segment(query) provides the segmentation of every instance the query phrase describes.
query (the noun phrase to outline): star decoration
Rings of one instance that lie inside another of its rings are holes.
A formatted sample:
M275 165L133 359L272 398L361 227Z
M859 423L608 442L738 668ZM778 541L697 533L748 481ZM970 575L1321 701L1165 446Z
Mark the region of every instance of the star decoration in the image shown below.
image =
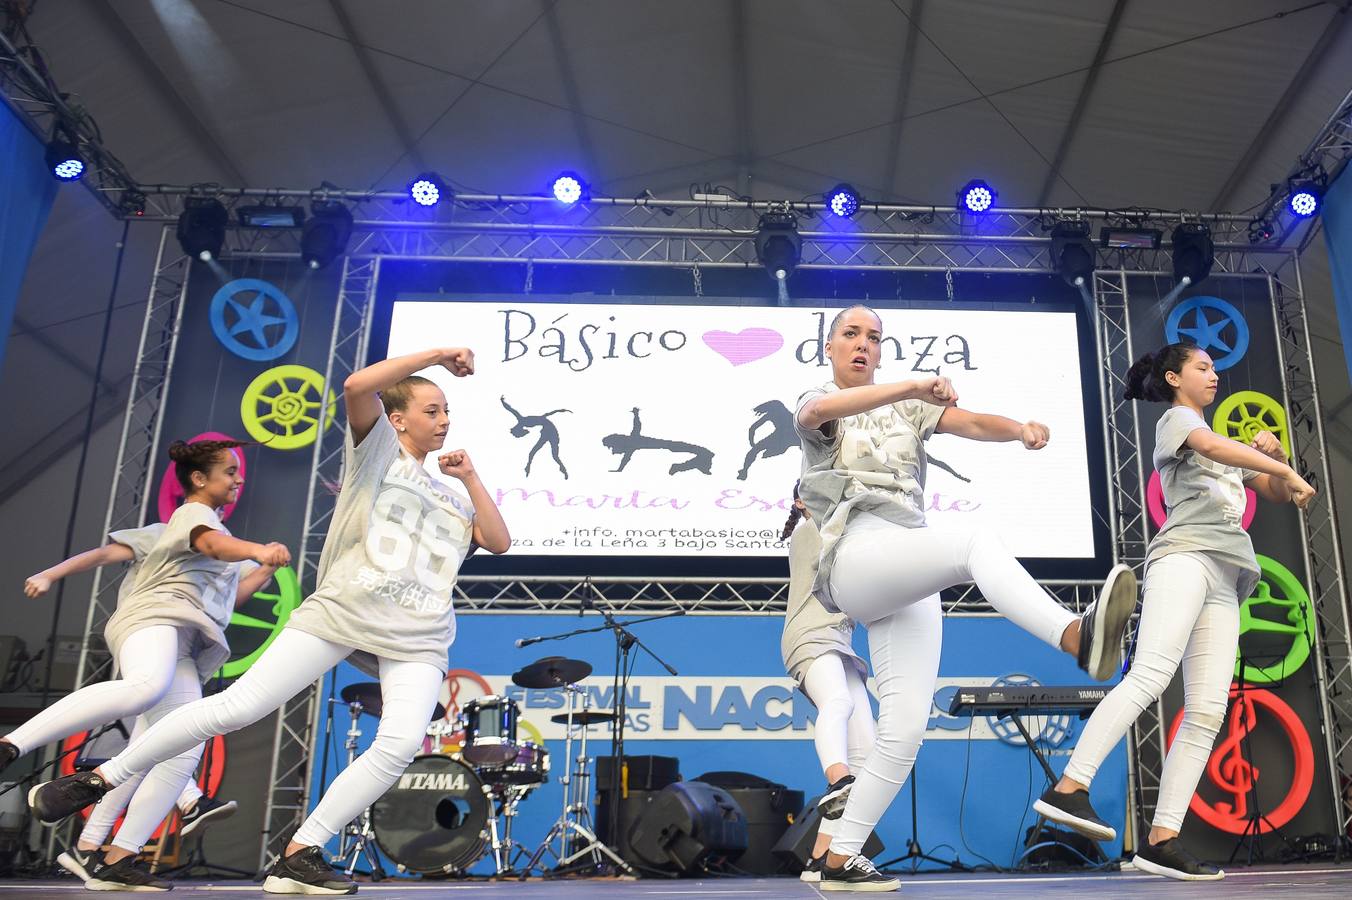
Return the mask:
M1227 353L1232 352L1233 348L1221 337L1221 332L1230 322L1229 317L1222 317L1220 321L1214 322L1209 321L1203 308L1199 307L1195 311L1195 325L1190 328L1178 327L1178 333L1192 336L1198 347L1205 349L1215 347Z
M287 322L285 318L269 315L264 312L263 308L267 298L259 292L246 307L232 298L226 301L238 316L238 321L228 331L232 337L247 331L251 333L260 348L269 347L269 342L265 333L268 325L281 325Z

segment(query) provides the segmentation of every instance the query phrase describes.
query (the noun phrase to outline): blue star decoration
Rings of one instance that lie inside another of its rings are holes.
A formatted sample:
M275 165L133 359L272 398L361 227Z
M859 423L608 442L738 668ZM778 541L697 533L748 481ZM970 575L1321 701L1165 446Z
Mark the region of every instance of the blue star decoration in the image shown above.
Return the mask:
M247 307L232 298L226 300L226 305L236 313L238 320L227 332L233 337L249 331L260 349L271 347L265 331L269 325L285 325L288 321L287 317L268 315L264 310L268 296L260 292L256 294Z
M1233 352L1233 347L1222 338L1221 332L1234 321L1230 317L1222 315L1219 321L1213 322L1208 319L1204 307L1198 306L1195 310L1195 323L1193 327L1178 327L1178 332L1192 337L1197 346L1203 349L1217 348L1227 353Z

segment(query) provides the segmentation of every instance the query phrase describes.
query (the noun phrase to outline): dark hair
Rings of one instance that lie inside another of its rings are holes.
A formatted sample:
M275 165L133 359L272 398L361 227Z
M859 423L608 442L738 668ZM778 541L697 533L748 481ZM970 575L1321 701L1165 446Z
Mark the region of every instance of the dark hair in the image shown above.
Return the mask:
M1177 390L1167 382L1165 375L1170 372L1179 373L1197 349L1196 344L1189 342L1177 342L1166 345L1153 353L1147 353L1132 364L1126 375L1126 384L1123 394L1123 400L1144 400L1154 402L1172 402Z
M175 464L175 474L184 491L190 494L195 488L190 477L195 472L207 473L219 460L222 452L247 445L244 441L201 440L188 443L180 440L172 442L168 449L168 455Z
M436 385L430 379L417 375L409 375L379 394L386 414L404 410L410 401L414 387L422 385Z
M834 334L844 316L849 312L856 309L862 309L867 311L877 318L881 325L881 318L875 310L864 304L854 304L839 311L832 320L827 334L828 338Z
M791 508L781 536L780 541L788 540L800 520L802 516L802 510L795 504ZM799 500L799 482L795 482L793 489L793 497L795 501Z

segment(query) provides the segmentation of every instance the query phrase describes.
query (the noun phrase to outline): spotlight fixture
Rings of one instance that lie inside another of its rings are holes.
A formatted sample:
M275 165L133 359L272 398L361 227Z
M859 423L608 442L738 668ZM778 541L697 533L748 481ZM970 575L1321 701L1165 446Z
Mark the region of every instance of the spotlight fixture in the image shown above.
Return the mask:
M228 214L223 204L214 197L190 196L185 200L184 209L178 220L176 234L183 251L188 255L205 262L219 256L224 243Z
M958 211L968 213L981 214L990 210L995 204L998 194L990 184L980 179L974 179L962 187L958 193Z
M1148 249L1157 250L1161 246L1163 233L1158 229L1135 226L1103 226L1100 232L1100 244L1105 249Z
M1066 221L1056 222L1051 232L1051 259L1063 279L1071 286L1082 286L1091 278L1096 266L1096 250L1091 238L1091 229L1088 221Z
M118 206L119 212L125 216L144 217L146 210L147 199L144 193L134 189L125 189L119 199Z
M433 207L444 197L449 197L451 192L444 182L436 173L426 172L416 176L409 182L407 189L411 199L420 206Z
M850 185L843 183L835 187L824 196L831 212L840 218L849 218L856 213L862 201L861 195Z
M1171 236L1173 272L1175 281L1182 284L1197 284L1208 276L1214 263L1214 244L1209 227L1203 223L1191 223L1185 222L1178 225L1173 231Z
M572 205L589 199L589 186L580 175L572 171L566 171L559 174L551 183L551 193L561 204Z
M1291 213L1300 218L1310 218L1318 213L1322 205L1324 186L1319 180L1305 180L1291 183L1288 198L1288 207Z
M800 260L802 241L798 231L798 221L791 212L778 211L764 213L759 220L755 241L756 258L769 274L779 282L785 282Z
M85 172L86 164L74 142L58 132L48 143L45 152L45 159L53 175L58 181L69 182L79 180Z
M1272 240L1276 233L1275 228L1271 221L1264 219L1253 219L1248 225L1248 239L1251 244L1266 243Z
M302 258L311 270L316 270L330 264L345 251L353 229L353 216L347 206L339 201L325 200L315 200L311 206L311 217L304 223L301 239L301 250Z
M265 205L240 206L236 210L236 216L240 226L256 228L300 228L305 222L305 212L303 208L296 206Z

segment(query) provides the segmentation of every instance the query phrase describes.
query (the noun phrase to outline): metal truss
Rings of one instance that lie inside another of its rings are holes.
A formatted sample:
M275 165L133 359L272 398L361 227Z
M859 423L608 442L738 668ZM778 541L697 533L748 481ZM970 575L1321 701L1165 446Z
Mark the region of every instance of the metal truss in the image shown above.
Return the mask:
M1254 216L1254 222L1269 224L1277 234L1276 243L1283 244L1306 223L1310 223L1301 245L1302 249L1315 233L1316 218L1304 219L1295 216L1287 206L1292 181L1325 177L1329 183L1340 175L1352 157L1352 90L1349 90L1318 133L1289 170L1286 178L1273 186L1267 199Z
M307 814L311 761L314 757L322 680L290 699L278 708L260 853L260 869L266 869L285 849L286 843ZM366 347L379 272L379 259L345 258L335 311L322 397L340 393L346 377L366 363ZM313 591L319 558L336 505L342 474L346 428L346 405L339 403L334 410L332 427L320 428L313 450L311 477L307 493L303 531L295 564L304 596Z
M642 614L680 609L689 614L745 614L784 615L787 602L788 579L744 578L705 579L701 578L645 578L588 576L546 576L505 578L498 576L461 576L455 587L455 603L458 614L495 613L575 613L585 601L620 614ZM945 616L998 616L974 584L952 588L940 594ZM1048 580L1040 582L1061 604L1076 613L1084 611L1101 587L1100 581Z
M1345 788L1352 783L1352 626L1346 576L1315 371L1298 264L1294 257L1287 275L1270 279L1279 363L1283 372L1283 404L1289 415L1287 431L1291 441L1294 467L1319 491L1299 516L1307 583L1316 619L1315 663L1323 718L1323 730L1330 767L1330 787L1339 825L1335 833L1344 837L1352 826L1352 797Z

